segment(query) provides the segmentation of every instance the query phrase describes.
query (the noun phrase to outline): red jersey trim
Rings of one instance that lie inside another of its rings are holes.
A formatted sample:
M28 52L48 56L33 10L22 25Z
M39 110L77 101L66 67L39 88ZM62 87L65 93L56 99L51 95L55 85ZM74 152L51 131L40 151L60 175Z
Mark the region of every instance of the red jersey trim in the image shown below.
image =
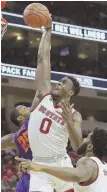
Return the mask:
M74 190L72 189L68 190L64 192L74 192Z
M57 109L58 108L62 108L59 106L57 106L53 104L55 106L53 107Z
M97 163L97 162L92 159L96 164L97 166L97 174L96 178L91 181L88 182L78 183L80 186L88 186L92 184L97 180L99 173L99 167Z
M47 96L52 94L50 93L45 94L43 97L42 97L40 102ZM37 107L39 104L31 110L30 109L30 113L34 111Z
M48 94L45 94L42 98L40 102L47 96L52 94L50 93L46 93ZM61 107L53 104L55 109L61 108ZM35 109L30 110L30 113L34 111L38 105L35 107L33 108ZM76 109L72 114L73 116L76 112Z

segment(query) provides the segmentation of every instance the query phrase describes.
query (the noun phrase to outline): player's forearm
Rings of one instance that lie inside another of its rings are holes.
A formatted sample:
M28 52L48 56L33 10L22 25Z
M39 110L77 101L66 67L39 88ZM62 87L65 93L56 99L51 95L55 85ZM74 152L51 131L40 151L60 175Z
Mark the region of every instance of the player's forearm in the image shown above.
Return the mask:
M51 39L51 29L49 29L43 33L41 41L39 47L38 54L38 58L37 62L38 64L36 72L35 81L35 86L36 90L42 91L40 90L43 89L44 85L45 86L47 90L48 88L46 87L46 83L50 83L51 75L50 76L51 71L50 58L50 49L51 41L50 43ZM48 90L47 91L48 93Z
M70 142L72 147L74 151L77 151L78 148L82 142L82 135L80 134L79 133L75 127L75 125L72 120L68 122L67 123L67 127L68 129ZM78 129L80 129L79 127Z
M80 179L77 173L76 168L63 168L51 167L43 166L41 170L41 171L49 174L58 178L67 182L79 182L80 180Z
M46 29L45 33L44 31L43 33L39 47L38 54L38 64L42 63L43 61L44 63L44 60L48 59L49 61L50 57L50 53L51 39L51 29Z
M54 176L62 180L69 182L80 182L81 176L81 172L79 168L79 170L76 168L72 168L68 167L70 168L66 167L68 168L49 167L44 165L38 164L32 161L21 158L16 157L15 159L20 162L22 162L19 165L19 167L20 169L25 171L26 169L29 173L29 171L40 172L44 172Z

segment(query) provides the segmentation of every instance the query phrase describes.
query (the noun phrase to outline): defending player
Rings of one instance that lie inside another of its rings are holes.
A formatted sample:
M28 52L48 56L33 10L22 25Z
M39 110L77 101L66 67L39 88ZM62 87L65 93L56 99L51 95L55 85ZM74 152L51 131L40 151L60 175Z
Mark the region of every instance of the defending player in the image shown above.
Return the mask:
M66 149L68 141L68 136L74 149L77 149L80 144L82 140L81 127L81 115L72 108L69 107L68 101L74 96L78 94L80 88L78 83L76 79L70 77L66 77L61 80L56 86L54 90L51 89L51 78L50 80L51 73L50 58L51 36L51 23L43 33L39 48L38 55L38 65L36 73L35 84L36 94L34 100L32 104L28 130L29 141L33 155L33 161L45 164L51 166L51 165L55 166L66 167L72 167L71 161L66 152ZM36 191L45 192L53 192L56 186L56 179L44 173L37 173L31 172L30 175L31 176L30 181L30 192ZM72 191L73 185L72 183L67 183L57 180L60 184L59 191L62 192L68 191ZM62 105L67 105L66 111L61 114L62 110Z
M32 159L32 153L29 145L28 136L28 121L30 113L28 109L27 111L27 108L23 106L19 106L11 112L10 118L14 124L18 126L19 128L19 130L15 133L6 135L1 138L1 149L3 150L10 149L14 149L18 152L20 156L26 159ZM30 175L28 174L23 174L22 178L19 180L16 186L16 192L29 192L29 187ZM23 108L22 114L19 115L17 109L19 109L21 107L22 110ZM24 117L23 114L24 109L26 109L26 116L24 112ZM17 116L20 121L20 122L14 117Z
M16 159L23 162L19 165L21 169L25 170L25 168L29 170L45 172L52 175L57 177L65 181L74 182L74 191L77 192L99 192L97 191L106 192L107 190L107 163L103 162L103 158L107 158L107 131L106 129L96 128L93 133L88 135L88 136L83 142L79 149L79 154L85 154L85 156L90 156L89 153L94 154L90 157L84 157L80 159L77 163L77 164L76 168L64 168L48 167L43 165L39 165L32 162L17 158Z

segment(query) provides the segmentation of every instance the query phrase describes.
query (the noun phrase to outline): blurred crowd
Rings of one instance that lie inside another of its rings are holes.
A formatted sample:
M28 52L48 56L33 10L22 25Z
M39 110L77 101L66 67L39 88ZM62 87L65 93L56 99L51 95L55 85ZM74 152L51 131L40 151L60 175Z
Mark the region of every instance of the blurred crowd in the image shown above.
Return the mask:
M96 77L103 78L107 78L107 57L99 58L99 60L97 61L91 60L87 58L85 59L77 58L79 57L74 57L70 54L66 56L60 56L59 51L57 55L53 54L51 56L51 62L52 70L55 71L70 73L83 75ZM20 49L16 47L10 49L5 46L2 45L1 54L1 61L4 63L12 64L22 66L33 67L34 69L37 65L37 60L36 62L37 55L37 51L35 48L35 54L33 50L28 49L28 51L26 51L23 49L20 50Z
M15 192L15 187L17 182L20 177L21 177L22 173L18 171L17 167L17 163L14 159L14 158L16 155L16 151L12 150L6 150L1 152L1 192ZM6 135L10 133L10 131L6 122L4 114L4 110L2 107L1 113L2 117L1 115L1 136L4 137L2 136Z
M16 151L12 150L4 150L6 151L2 151L1 156L1 192L15 192L15 190L16 184L19 178L21 178L22 174L19 170L18 172L18 166L15 160L14 159L15 155L16 157Z

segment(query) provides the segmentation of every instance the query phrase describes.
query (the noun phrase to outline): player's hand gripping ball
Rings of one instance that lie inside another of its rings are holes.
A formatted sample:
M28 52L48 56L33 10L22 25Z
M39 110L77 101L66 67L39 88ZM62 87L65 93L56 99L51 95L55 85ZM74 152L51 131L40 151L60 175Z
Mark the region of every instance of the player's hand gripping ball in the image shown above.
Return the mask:
M43 26L47 26L49 22L50 18L50 14L46 6L43 5L39 3L33 3L29 5L25 8L23 15L25 24L33 28L39 28Z
M1 1L1 9L5 8L6 4L6 1Z

